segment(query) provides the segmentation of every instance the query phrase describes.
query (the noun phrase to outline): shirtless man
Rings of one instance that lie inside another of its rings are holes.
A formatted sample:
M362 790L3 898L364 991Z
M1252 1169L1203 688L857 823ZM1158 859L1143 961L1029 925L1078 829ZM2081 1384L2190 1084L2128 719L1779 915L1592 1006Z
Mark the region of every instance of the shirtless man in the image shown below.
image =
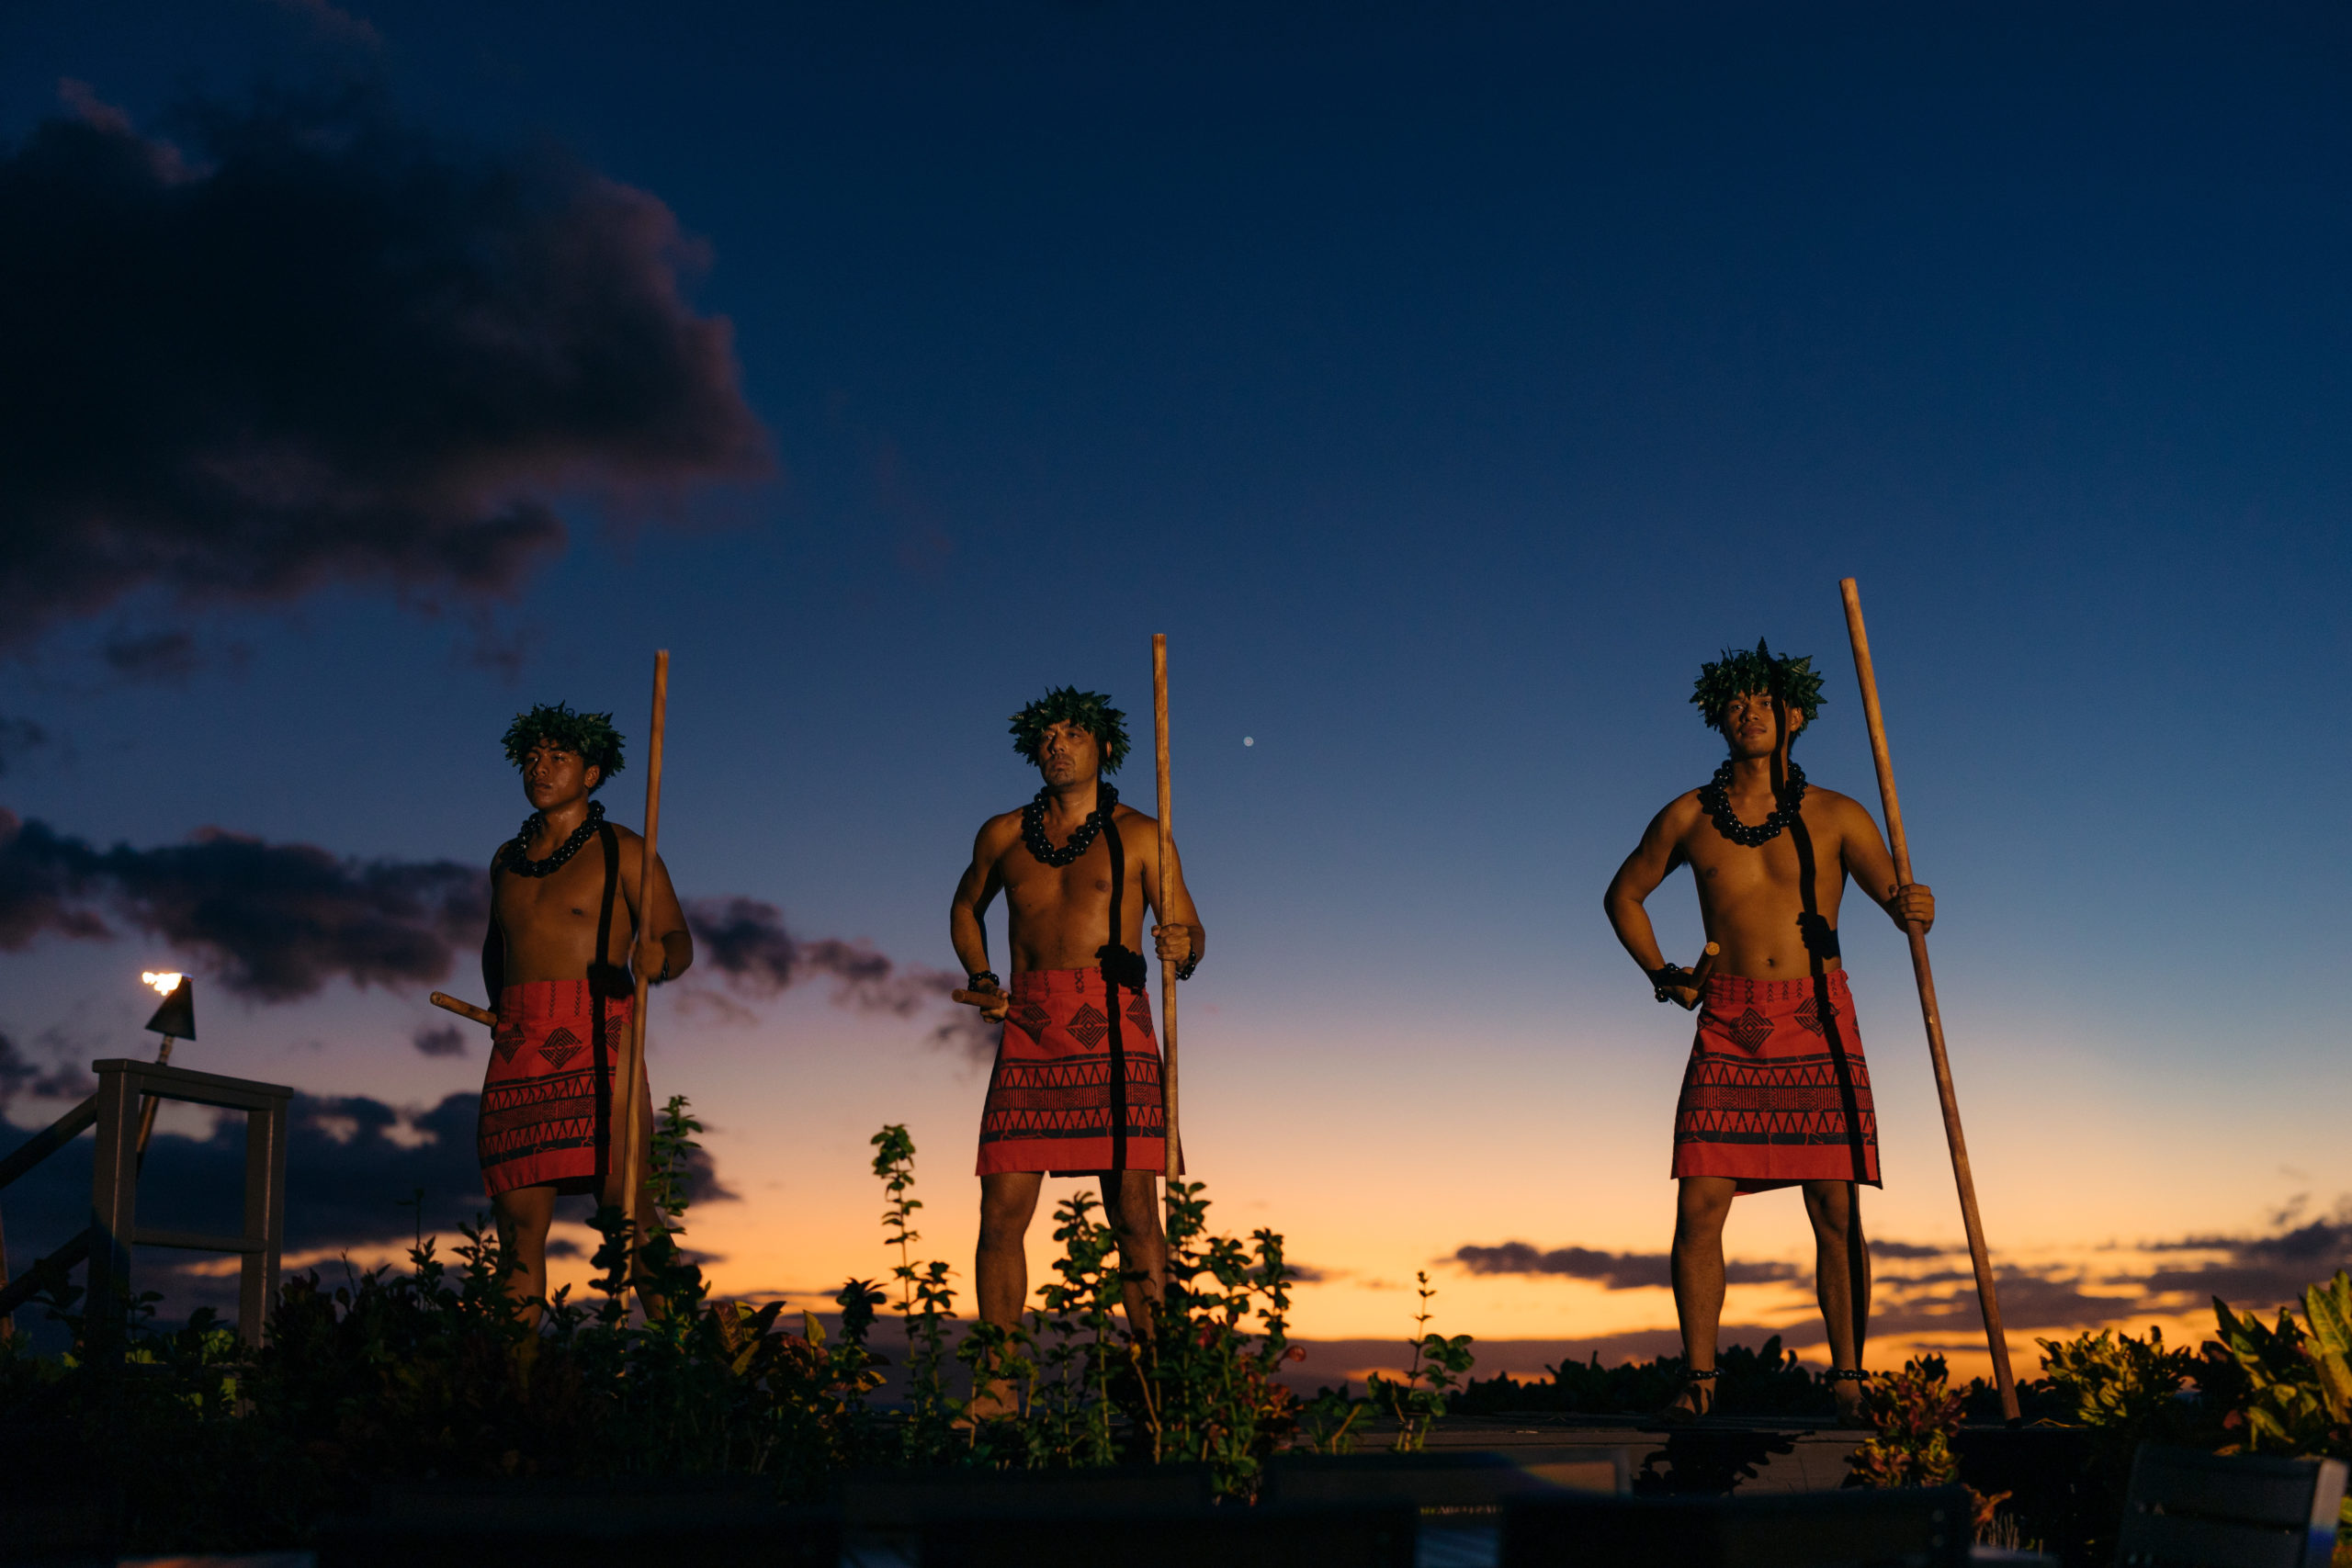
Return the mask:
M626 1129L612 1088L628 1037L635 996L631 961L656 983L678 977L693 962L693 945L666 869L656 855L648 919L635 908L644 850L640 835L607 821L591 795L623 766L622 740L606 714L575 713L560 703L519 715L503 739L533 811L515 838L501 845L491 862L492 914L482 956L484 981L497 1017L480 1117L479 1155L499 1230L515 1258L506 1288L535 1325L547 1291L546 1242L558 1195L596 1193L600 1205L619 1207ZM649 1187L642 1187L636 1248L643 1248L646 1221L656 1213ZM650 1179L650 1099L639 1147L639 1168ZM649 1087L640 1063L637 1093L645 1098Z
M1673 1173L1680 1181L1670 1270L1689 1373L1668 1415L1689 1418L1709 1411L1725 1278L1721 1233L1736 1195L1801 1184L1816 1240L1816 1292L1830 1344L1832 1385L1841 1416L1855 1422L1865 1406L1862 1363L1871 1280L1859 1209L1859 1184L1879 1185L1874 1109L1837 935L1840 901L1847 876L1898 925L1932 926L1935 901L1925 885L1898 886L1891 857L1870 814L1850 797L1809 784L1788 753L1795 737L1818 710L1821 682L1806 658L1773 657L1763 643L1704 665L1691 700L1730 749L1711 784L1675 798L1654 819L1607 889L1603 906L1621 942L1652 980L1656 998L1702 1011L1677 1113ZM1677 867L1690 866L1708 939L1722 948L1704 987L1661 954L1644 902Z
M1014 1326L1028 1299L1024 1240L1046 1175L1100 1175L1107 1217L1119 1235L1125 1312L1132 1333L1148 1335L1165 1277L1166 1252L1154 1177L1166 1168L1160 1071L1139 942L1145 905L1162 921L1151 928L1159 962L1188 978L1204 950L1204 932L1177 866L1172 895L1161 874L1155 818L1124 806L1101 774L1115 770L1129 750L1122 716L1102 694L1056 689L1012 717L1015 750L1037 766L1045 783L1029 807L992 817L982 826L951 905L951 940L972 990L1001 993L982 1016L1005 1022L980 1132L981 1224L976 1268L980 1320ZM1001 891L1008 900L1009 992L990 970L983 915Z

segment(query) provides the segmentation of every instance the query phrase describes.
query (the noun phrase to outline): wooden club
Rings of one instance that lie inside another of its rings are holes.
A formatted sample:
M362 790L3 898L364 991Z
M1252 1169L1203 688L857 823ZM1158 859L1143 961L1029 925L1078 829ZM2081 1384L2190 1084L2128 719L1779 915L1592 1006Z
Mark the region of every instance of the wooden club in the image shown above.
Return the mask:
M435 990L428 998L433 1005L487 1027L495 1028L498 1021L495 1013Z
M2015 1424L2021 1416L1958 1105L1950 1066L1925 935L1916 923L1905 921L1912 963L1996 1383L2006 1419ZM1890 848L1899 885L1910 886L1912 872L1856 580L1849 578L1839 581L1846 618L1882 799Z

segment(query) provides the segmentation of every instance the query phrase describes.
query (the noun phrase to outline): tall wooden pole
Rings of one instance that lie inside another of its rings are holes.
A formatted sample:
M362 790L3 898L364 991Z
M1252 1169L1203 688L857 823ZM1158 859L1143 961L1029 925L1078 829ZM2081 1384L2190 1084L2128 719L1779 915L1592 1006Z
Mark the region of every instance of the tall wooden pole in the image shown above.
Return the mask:
M1175 869L1172 839L1167 663L1167 637L1156 633L1152 639L1157 784L1159 923L1167 924L1178 880ZM1181 1176L1178 1073L1178 984L1174 969L1163 961L1159 967L1164 1056L1162 1072L1164 1115L1165 1178L1172 1188Z
M646 1107L639 1088L643 1070L650 977L634 955L650 919L650 900L658 843L669 652L657 650L653 685L642 851L632 945L635 988L628 1052L622 1077L626 1146L621 1166L624 1173L622 1207L627 1225L633 1269L641 1176L639 1153L645 1123Z
M1917 922L1905 922L1916 982L1992 1361L2005 1417L2013 1422L2021 1416L1949 1060L1925 936ZM1914 880L1856 581L1849 578L1839 583L1898 884L1908 886Z

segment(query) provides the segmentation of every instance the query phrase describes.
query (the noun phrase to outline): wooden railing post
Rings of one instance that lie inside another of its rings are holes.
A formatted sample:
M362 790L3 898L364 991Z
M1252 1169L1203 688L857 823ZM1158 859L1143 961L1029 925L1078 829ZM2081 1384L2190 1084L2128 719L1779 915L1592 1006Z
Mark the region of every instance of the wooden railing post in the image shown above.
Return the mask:
M287 1157L288 1100L281 1097L264 1108L247 1111L243 1237L249 1242L260 1242L260 1250L244 1252L241 1261L239 1322L240 1335L248 1345L259 1347L277 1292L285 1221L285 1176Z
M104 1337L95 1341L113 1352L119 1348L126 1304L131 1237L135 1224L139 1100L119 1060L94 1063L99 1077L92 1206L93 1243L89 1256L85 1309Z

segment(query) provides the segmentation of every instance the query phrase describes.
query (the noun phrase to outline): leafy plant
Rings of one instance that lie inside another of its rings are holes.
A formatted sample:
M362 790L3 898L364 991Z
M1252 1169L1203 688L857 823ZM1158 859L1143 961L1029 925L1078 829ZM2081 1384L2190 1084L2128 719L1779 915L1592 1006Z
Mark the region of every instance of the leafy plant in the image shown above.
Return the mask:
M968 1402L954 1394L947 1375L950 1326L956 1319L948 1265L936 1259L917 1264L911 1249L920 1237L910 1223L922 1203L912 1197L914 1144L903 1124L888 1124L874 1136L873 1173L884 1181L888 1202L882 1217L888 1244L899 1248L899 1260L891 1272L899 1286L898 1310L909 1348L908 1392L911 1408L900 1433L904 1458L914 1462L933 1462L963 1441L956 1434L967 1415Z
M397 1480L732 1473L768 1476L782 1499L816 1499L845 1467L877 1464L1030 1469L1150 1461L1206 1464L1222 1496L1254 1498L1270 1456L1299 1429L1298 1404L1277 1374L1302 1353L1287 1337L1291 1271L1278 1233L1212 1235L1200 1184L1170 1189L1167 1289L1141 1336L1125 1325L1115 1235L1091 1192L1073 1194L1054 1213L1059 1255L1034 1308L1012 1328L961 1322L948 1265L918 1257L913 1143L900 1125L876 1134L873 1168L888 1198L882 1223L898 1261L884 1280L849 1280L834 1297L839 1321L716 1297L684 1247L699 1123L676 1097L659 1121L647 1243L633 1258L620 1214L599 1213L596 1293L554 1292L534 1331L504 1292L514 1260L494 1233L469 1225L447 1258L420 1234L404 1269L346 1270L335 1284L311 1271L285 1281L264 1347L251 1348L203 1311L175 1332L153 1327L154 1296L94 1305L62 1285L48 1303L75 1337L71 1355L36 1358L18 1342L0 1343L0 1416L51 1422L61 1445L98 1456L128 1480L129 1543L135 1551L255 1550L301 1544L321 1515L363 1507L369 1485ZM1410 1444L1420 1442L1470 1363L1467 1337L1421 1333L1408 1378L1376 1387ZM885 1363L871 1343L883 1308L897 1312L908 1346L904 1405L876 1404ZM969 1398L961 1369L1012 1392L1002 1406ZM627 1292L634 1285L650 1310L634 1321ZM1340 1419L1358 1430L1372 1400Z
M2352 1461L2352 1277L2340 1269L2328 1282L2309 1286L2303 1293L2304 1321L2300 1325L2283 1309L2274 1326L2265 1327L2252 1313L2241 1317L2215 1297L2220 1354L2211 1359L2234 1371L2242 1381L2238 1397L2222 1424L2228 1438L2221 1450L2321 1455ZM2352 1558L2352 1500L2339 1515L2338 1563Z
M1421 1451L1430 1425L1445 1413L1447 1394L1476 1363L1467 1335L1448 1337L1425 1330L1431 1315L1427 1305L1436 1293L1424 1270L1417 1273L1418 1303L1415 1323L1417 1337L1410 1343L1414 1354L1406 1379L1399 1382L1375 1374L1367 1379L1373 1402L1385 1406L1399 1427L1392 1449L1397 1452Z
M1870 1488L1933 1487L1960 1483L1960 1464L1954 1443L1962 1417L1963 1397L1949 1386L1948 1367L1941 1356L1928 1355L1912 1358L1899 1372L1883 1375L1873 1382L1867 1399L1876 1434L1849 1456L1849 1485ZM1976 1531L1990 1530L1997 1506L2009 1495L2005 1492L1987 1497L1970 1488Z
M1560 1412L1589 1414L1645 1414L1662 1407L1683 1385L1686 1361L1679 1355L1603 1367L1596 1352L1586 1364L1570 1361L1544 1367L1549 1381L1519 1380L1504 1375L1469 1382L1448 1408L1461 1414ZM1716 1404L1718 1409L1747 1415L1828 1416L1836 1407L1826 1383L1773 1335L1760 1349L1735 1344L1722 1348L1717 1357Z

